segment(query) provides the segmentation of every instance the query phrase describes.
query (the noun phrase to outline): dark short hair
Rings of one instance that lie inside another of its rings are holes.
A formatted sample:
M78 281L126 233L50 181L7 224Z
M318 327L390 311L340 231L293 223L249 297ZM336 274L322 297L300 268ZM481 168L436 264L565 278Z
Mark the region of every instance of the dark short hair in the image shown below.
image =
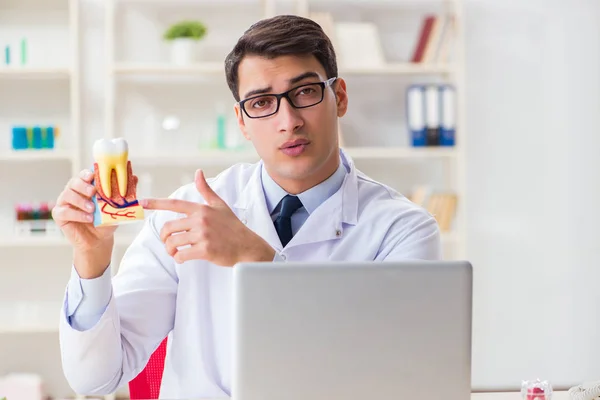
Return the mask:
M332 43L319 24L310 19L294 15L281 15L261 20L252 25L239 39L232 51L228 54L225 60L225 68L227 83L236 101L240 100L238 85L238 67L244 56L249 55L256 55L269 58L287 55L308 56L313 55L321 64L325 70L328 79L337 75L337 64L335 52Z

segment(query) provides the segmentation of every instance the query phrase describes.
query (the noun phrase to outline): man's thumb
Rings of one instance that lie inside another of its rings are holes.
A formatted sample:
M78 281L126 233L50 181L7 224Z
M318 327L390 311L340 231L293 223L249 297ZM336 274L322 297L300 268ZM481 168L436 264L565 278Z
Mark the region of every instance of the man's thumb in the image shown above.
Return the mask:
M217 205L225 203L211 188L206 181L203 171L199 169L195 174L195 182L197 190L201 194L205 201L209 205Z

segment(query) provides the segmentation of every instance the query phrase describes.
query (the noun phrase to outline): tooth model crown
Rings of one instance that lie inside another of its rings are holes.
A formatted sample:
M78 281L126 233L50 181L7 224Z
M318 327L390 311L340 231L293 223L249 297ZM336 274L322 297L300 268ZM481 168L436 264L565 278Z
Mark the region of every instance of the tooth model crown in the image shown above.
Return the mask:
M100 139L95 142L93 148L93 156L99 170L100 184L104 192L109 198L112 196L111 177L113 169L115 170L117 179L119 192L121 196L125 196L127 192L128 176L127 172L128 150L128 145L124 138L117 138L112 140L106 139Z

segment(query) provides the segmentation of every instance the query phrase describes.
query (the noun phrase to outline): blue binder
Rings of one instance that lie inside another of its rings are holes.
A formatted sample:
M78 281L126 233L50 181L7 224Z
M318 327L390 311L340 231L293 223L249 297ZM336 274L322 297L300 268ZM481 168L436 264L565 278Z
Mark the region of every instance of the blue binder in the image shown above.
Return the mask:
M406 100L406 105L407 125L409 133L411 137L411 142L414 147L421 147L426 145L425 107L425 85L414 84L407 87Z
M440 104L441 113L440 124L440 146L455 146L456 124L456 103L455 88L451 85L440 85Z
M425 93L425 142L427 146L440 146L440 120L441 116L440 89L439 85L435 84L427 84L424 89Z

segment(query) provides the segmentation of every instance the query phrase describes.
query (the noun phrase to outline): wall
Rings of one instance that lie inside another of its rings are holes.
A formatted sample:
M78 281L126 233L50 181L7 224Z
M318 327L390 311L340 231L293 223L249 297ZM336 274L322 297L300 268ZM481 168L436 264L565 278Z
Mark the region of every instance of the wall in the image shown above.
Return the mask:
M594 210L600 199L600 162L598 158L600 111L600 3L594 0L560 1L531 0L522 1L470 0L467 7L468 85L468 187L470 203L469 253L475 267L474 380L475 386L497 388L518 385L520 379L545 378L562 387L600 378L596 363L600 348L597 338L600 320L597 310L600 298L595 287L599 277L600 247L597 242L597 228L600 218Z

